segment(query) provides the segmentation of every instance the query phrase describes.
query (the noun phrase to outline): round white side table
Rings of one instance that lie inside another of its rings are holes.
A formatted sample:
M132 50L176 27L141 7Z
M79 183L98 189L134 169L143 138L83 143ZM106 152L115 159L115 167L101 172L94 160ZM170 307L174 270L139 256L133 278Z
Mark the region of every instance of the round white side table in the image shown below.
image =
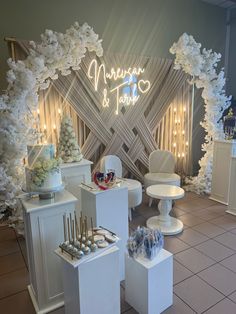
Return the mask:
M170 185L159 184L157 185L153 185L148 187L146 191L147 195L151 197L156 199L160 199L158 206L159 212L160 210L160 215L149 218L146 223L147 227L151 229L158 229L165 235L173 235L179 233L183 230L183 224L180 220L170 216L169 214L172 208L172 200L183 198L185 193L183 189L179 187Z

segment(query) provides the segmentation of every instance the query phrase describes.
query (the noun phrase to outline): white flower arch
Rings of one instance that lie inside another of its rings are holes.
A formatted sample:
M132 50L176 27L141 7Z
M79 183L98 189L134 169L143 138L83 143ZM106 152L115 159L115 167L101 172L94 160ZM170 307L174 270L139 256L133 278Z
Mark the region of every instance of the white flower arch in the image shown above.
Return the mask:
M205 113L204 120L199 124L204 128L206 133L205 138L205 143L202 144L202 149L205 153L199 162L200 168L198 175L190 180L190 185L185 188L195 191L199 193L210 193L211 187L212 171L213 149L213 141L216 139L223 139L224 135L222 123L221 119L223 111L229 106L231 97L226 97L224 88L225 82L224 72L222 69L218 74L216 70L217 65L221 58L221 55L203 48L201 52L201 44L197 43L191 35L184 33L179 39L170 49L170 53L175 54L175 69L181 69L186 73L192 76L191 84L195 84L197 88L201 88L205 106Z
M15 62L9 58L8 63L10 69L7 73L7 80L9 84L7 91L0 98L0 173L0 206L14 205L17 192L19 192L22 186L23 170L22 160L25 155L27 143L34 141L37 136L33 127L36 122L34 118L33 111L37 109L38 101L38 90L48 88L51 80L57 79L59 72L63 75L70 74L71 69L78 70L82 59L85 55L86 51L94 51L98 56L102 56L103 52L101 41L90 26L86 23L81 26L76 22L64 34L47 30L41 36L41 44L31 43L32 48L28 57L23 61Z
M10 69L7 74L7 80L9 84L7 91L0 98L0 205L13 205L15 201L15 195L20 191L23 177L23 169L22 160L26 152L26 144L33 141L37 136L33 127L35 121L33 113L38 104L38 90L47 88L52 80L57 79L59 73L66 75L70 73L71 69L78 70L82 59L87 51L94 51L98 56L102 56L103 52L101 42L90 26L86 23L80 26L77 22L63 34L47 30L41 36L41 44L31 42L32 48L26 60L15 62L10 59L8 62ZM175 63L176 69L182 69L187 73L194 77L191 83L195 83L198 88L203 88L202 96L205 102L205 118L201 124L206 131L205 142L202 146L202 150L206 152L199 162L201 168L197 177L192 180L192 187L199 192L209 192L211 187L212 159L213 152L212 147L213 139L224 137L220 120L223 110L228 107L230 98L226 96L223 88L225 83L224 72L216 73L216 68L221 56L210 50L200 50L201 45L195 42L192 36L183 33L178 42L170 48L171 53L176 55Z

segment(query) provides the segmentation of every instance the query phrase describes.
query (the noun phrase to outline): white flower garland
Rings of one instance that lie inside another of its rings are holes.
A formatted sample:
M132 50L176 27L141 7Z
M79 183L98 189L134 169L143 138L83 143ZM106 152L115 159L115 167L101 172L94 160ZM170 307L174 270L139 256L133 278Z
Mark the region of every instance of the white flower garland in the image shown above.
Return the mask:
M38 103L38 90L48 88L51 80L57 79L59 72L63 75L67 75L71 73L71 69L78 70L82 59L85 55L86 51L95 51L98 56L102 56L103 52L101 42L90 26L86 23L80 26L77 22L63 34L47 30L41 36L41 44L31 43L32 48L29 55L26 60L15 62L9 58L8 63L10 69L7 74L7 80L9 84L6 93L0 96L0 159L1 163L0 170L1 177L0 186L0 205L2 208L7 205L14 206L15 202L15 196L21 189L24 176L22 160L26 154L26 145L35 141L37 135L33 125L38 122L34 120L33 111L37 109Z
M205 114L203 122L200 123L206 132L205 139L205 143L202 144L202 149L205 153L199 162L200 168L198 175L190 180L190 185L186 187L189 190L195 191L198 193L210 193L211 189L213 150L213 141L216 139L223 139L224 135L222 123L221 119L223 111L229 106L231 97L226 97L224 88L225 82L224 71L222 70L217 74L216 69L217 65L221 58L221 55L216 53L211 50L201 49L201 44L197 43L192 36L184 33L179 39L170 49L170 53L175 54L175 69L181 69L186 73L192 76L193 78L190 83L195 84L197 88L202 88L202 95L205 105Z

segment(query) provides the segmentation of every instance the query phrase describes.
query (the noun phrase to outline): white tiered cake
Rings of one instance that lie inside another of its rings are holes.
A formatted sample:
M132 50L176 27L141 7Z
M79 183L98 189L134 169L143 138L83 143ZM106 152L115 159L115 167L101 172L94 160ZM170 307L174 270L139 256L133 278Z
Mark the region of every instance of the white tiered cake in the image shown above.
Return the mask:
M61 171L59 165L58 160L54 158L55 153L54 144L41 144L39 145L27 146L28 158L28 165L25 169L26 173L26 185L27 191L36 192L48 192L58 190L62 185Z

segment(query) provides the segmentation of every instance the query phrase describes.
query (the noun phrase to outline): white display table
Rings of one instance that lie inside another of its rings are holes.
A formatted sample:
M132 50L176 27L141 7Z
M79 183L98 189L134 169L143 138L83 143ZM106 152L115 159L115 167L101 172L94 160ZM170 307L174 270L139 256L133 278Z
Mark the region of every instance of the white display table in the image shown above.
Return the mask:
M81 199L82 213L88 217L92 217L95 226L101 226L113 231L120 239L118 246L120 250L120 280L124 280L125 275L124 266L124 257L126 250L126 245L128 238L129 233L128 220L128 191L127 187L123 186L118 186L114 188L104 191L98 190L95 184L91 182L90 186L94 187L94 190L88 188L82 185L81 186Z
M66 191L55 194L55 199L41 200L34 198L27 200L22 200L23 210L24 215L25 233L30 279L30 284L28 287L30 295L36 311L36 313L47 313L57 308L62 306L64 302L60 260L54 253L55 248L63 241L63 214L67 213L67 215L74 212L77 200L72 194Z
M79 185L83 182L84 183L90 183L91 181L91 165L94 164L90 161L83 158L80 162L66 163L61 164L62 179L65 184L65 188L71 193L78 199L78 203L76 204L76 208L79 216L81 208L80 200L81 198Z
M229 201L230 179L232 171L231 166L232 158L230 157L236 156L236 140L214 140L213 158L212 179L211 194L210 199L228 205Z
M232 157L231 160L231 168L230 183L229 200L229 204L226 212L231 214L236 215L236 157Z
M170 216L169 214L172 208L172 200L183 198L185 193L183 189L179 187L170 185L165 185L158 184L154 185L148 187L146 191L147 195L153 198L160 199L158 206L159 212L160 210L160 215L149 218L146 223L147 227L153 229L158 229L165 235L173 235L179 233L183 230L183 224L180 220Z
M135 259L131 258L126 254L126 268L125 291L125 300L140 314L158 314L162 312L167 308L172 305L173 301L173 255L169 252L163 249L159 253L153 260L149 260L143 257L139 257Z
M88 260L76 260L72 261L69 257L67 258L60 252L60 248L55 252L61 257L65 304L65 314L90 314L94 313L101 314L120 314L120 290L119 267L119 250L116 245L115 245L103 251L95 257L90 257L93 253L87 256Z

